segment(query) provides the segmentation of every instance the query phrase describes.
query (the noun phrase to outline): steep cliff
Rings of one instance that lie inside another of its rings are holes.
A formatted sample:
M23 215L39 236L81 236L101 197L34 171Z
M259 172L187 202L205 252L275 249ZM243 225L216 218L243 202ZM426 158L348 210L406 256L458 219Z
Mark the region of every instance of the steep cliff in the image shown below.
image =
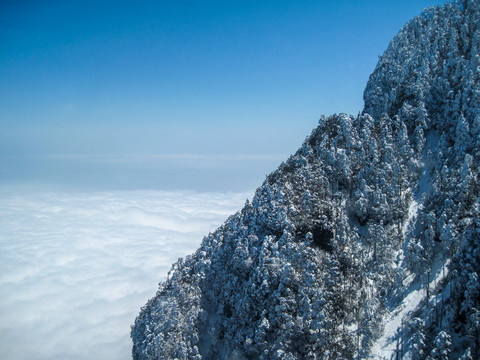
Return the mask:
M343 114L323 117L298 151L273 172L257 190L253 200L215 231L204 238L201 247L192 255L176 263L155 296L142 309L132 329L133 357L139 359L283 359L389 358L397 356L414 359L460 357L476 360L480 355L480 251L478 247L480 239L480 4L479 0L458 2L427 10L407 24L392 41L372 74L364 92L365 110L357 118Z

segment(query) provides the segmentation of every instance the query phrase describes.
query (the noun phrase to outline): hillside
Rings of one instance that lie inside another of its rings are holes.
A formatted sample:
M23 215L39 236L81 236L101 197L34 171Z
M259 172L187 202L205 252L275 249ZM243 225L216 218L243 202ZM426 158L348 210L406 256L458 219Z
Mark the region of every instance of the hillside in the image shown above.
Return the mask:
M206 236L197 252L176 263L154 297L143 307L132 328L133 354L134 359L358 359L374 358L443 359L480 359L480 251L478 247L480 239L480 6L479 0L448 3L442 7L428 9L408 23L390 43L369 80L364 93L365 109L358 117L342 114L323 117L299 150L275 170L257 190L253 199L214 232Z

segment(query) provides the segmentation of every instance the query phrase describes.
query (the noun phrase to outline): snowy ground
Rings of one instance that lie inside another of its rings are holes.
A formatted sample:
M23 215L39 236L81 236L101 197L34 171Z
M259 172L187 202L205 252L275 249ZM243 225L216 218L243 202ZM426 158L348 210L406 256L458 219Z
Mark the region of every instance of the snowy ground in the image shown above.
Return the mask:
M402 322L408 319L410 314L417 310L422 301L426 296L426 292L419 282L412 283L413 275L411 275L403 282L407 287L403 295L403 299L400 304L390 304L390 310L384 318L384 330L382 336L376 340L371 349L372 354L374 359L383 360L396 359L397 340L402 329ZM412 231L419 211L421 211L423 206L424 196L430 191L431 185L429 161L425 161L423 171L416 190L408 210L408 216L403 228L403 233L407 244L412 235ZM432 280L429 285L430 290L434 292L436 286L443 278L447 273L443 267L443 261L439 261L433 265ZM427 138L424 153L424 159L428 152L433 152L437 146L438 138L435 133L430 133ZM403 260L403 255L401 250L396 257Z
M424 288L421 288L420 283L414 283L408 290L402 302L387 315L384 322L384 330L383 334L375 343L371 348L371 352L374 356L374 359L385 360L395 359L395 351L397 347L397 340L402 328L402 321L408 319L409 315L419 308L419 306L426 296L426 292ZM433 267L436 271L433 275L433 279L429 285L430 291L433 293L436 287L448 273L442 266L441 261Z
M3 359L130 359L131 355L130 327L143 304L154 295L159 281L163 279L174 261L196 249L204 236L222 223L226 217L241 208L249 194L236 194L140 191L63 193L5 188L0 188L0 319L0 354Z

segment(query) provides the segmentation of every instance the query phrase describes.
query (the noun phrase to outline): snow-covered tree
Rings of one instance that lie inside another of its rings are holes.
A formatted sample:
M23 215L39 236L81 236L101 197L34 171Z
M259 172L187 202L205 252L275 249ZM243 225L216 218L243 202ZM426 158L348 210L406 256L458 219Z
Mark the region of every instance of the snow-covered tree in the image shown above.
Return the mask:
M434 341L434 347L430 354L427 358L427 360L450 360L452 342L451 337L446 331L439 332Z
M384 317L396 315L386 309L413 305L415 301L402 302L409 296L417 296L418 306L405 313L405 324L411 324L410 339L403 339L413 359L446 359L450 357L479 358L479 315L480 303L478 282L480 259L480 0L461 0L426 10L406 25L393 39L370 77L364 92L365 108L358 116L338 115L324 116L299 149L268 176L242 210L228 218L224 225L205 237L199 249L193 254L177 262L155 296L143 307L132 328L133 354L134 359L215 359L219 357L245 359L335 359L370 358L375 342L382 336Z

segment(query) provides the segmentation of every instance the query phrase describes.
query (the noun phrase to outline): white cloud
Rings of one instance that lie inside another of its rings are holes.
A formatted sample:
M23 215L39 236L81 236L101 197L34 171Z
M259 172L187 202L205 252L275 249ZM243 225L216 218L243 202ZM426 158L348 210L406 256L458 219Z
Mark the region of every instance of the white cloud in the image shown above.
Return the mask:
M0 352L4 359L130 359L131 355L130 327L143 304L154 295L159 281L164 279L172 263L197 249L204 235L218 227L231 214L240 208L249 194L141 191L94 192L61 193L1 188L0 193L0 317Z

